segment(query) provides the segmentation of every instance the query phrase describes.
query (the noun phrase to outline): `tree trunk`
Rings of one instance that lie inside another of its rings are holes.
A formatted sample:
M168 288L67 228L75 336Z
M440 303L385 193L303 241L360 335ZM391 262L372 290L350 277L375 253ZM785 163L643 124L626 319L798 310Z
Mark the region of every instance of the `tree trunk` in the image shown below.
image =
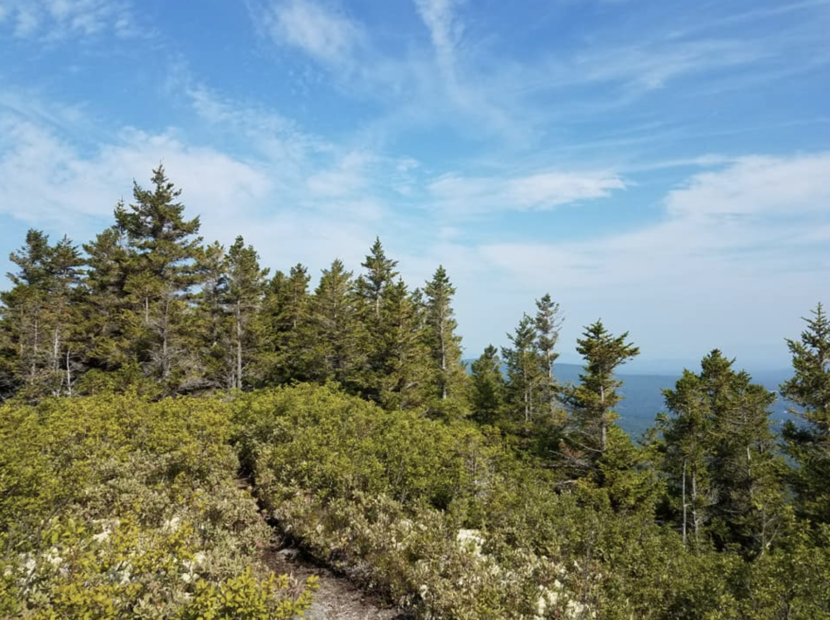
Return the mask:
M66 383L67 395L71 397L72 395L72 387L71 364L71 348L67 346L66 357L66 373L65 371Z
M236 386L238 389L242 389L243 358L242 353L242 331L241 310L239 302L237 302L236 313L236 334L237 338L236 355L236 371L237 375Z
M687 544L687 512L686 489L686 481L687 461L684 456L683 462L682 483L682 534L684 549Z
M691 479L692 487L692 503L693 521L695 540L696 549L699 548L699 517L697 507L697 494L696 475L696 471L693 470Z

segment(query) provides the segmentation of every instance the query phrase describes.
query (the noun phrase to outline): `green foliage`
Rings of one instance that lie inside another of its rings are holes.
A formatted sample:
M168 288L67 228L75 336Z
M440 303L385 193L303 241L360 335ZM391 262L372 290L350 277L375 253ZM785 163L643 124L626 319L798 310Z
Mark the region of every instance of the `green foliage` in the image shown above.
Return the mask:
M830 494L827 482L830 478L830 321L819 303L811 319L806 319L807 329L803 332L799 341L787 340L792 357L794 376L781 386L781 394L796 406L794 412L807 423L799 426L789 422L784 429L787 452L799 466L793 477L797 509L802 515L815 522L830 523Z
M749 554L762 554L788 525L782 482L785 462L776 453L775 437L770 429L769 414L776 395L751 382L750 374L732 370L733 362L715 350L702 360L700 375L686 371L673 390L665 390L666 403L673 415L662 419L659 425L663 432L666 449L664 469L675 508L675 518L686 537L690 536L695 545L703 545L705 536L721 548L733 544Z
M193 610L215 613L215 617L288 618L308 607L313 584L301 585L284 577L274 578L259 562L260 551L269 543L270 533L259 514L254 500L236 485L237 459L228 442L231 432L228 404L213 400L168 399L155 404L134 396L46 400L36 407L8 404L0 408L0 576L0 609L5 616L41 618L192 617Z

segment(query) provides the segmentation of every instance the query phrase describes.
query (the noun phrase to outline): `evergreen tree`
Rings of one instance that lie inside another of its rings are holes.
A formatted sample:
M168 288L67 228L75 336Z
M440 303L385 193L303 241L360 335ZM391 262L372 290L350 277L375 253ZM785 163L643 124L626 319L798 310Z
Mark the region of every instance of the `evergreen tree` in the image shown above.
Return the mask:
M278 271L269 283L265 304L265 326L268 338L268 349L263 358L264 376L268 383L284 384L294 380L302 381L308 380L312 372L309 366L311 344L309 340L309 308L310 296L308 290L310 278L307 267L299 263L291 268L288 275Z
M260 267L258 254L252 246L245 246L243 238L239 235L228 251L227 264L227 292L224 300L232 317L233 326L231 340L233 344L234 361L233 386L238 389L245 387L246 371L250 363L255 360L262 341L261 325L257 320L264 293L269 270Z
M152 190L146 190L134 182L133 192L135 203L127 207L119 206L115 213L117 225L126 233L130 250L129 273L125 286L130 304L128 315L132 353L152 377L159 379L172 390L178 389L193 370L193 361L188 341L188 298L191 287L197 283L194 261L201 238L196 236L200 228L199 218L184 220L184 205L176 201L181 193L166 177L163 166L153 170Z
M576 433L580 436L580 443L590 452L598 457L606 451L608 444L608 429L618 417L614 409L623 397L616 391L623 383L614 377L615 368L639 354L639 349L631 343L627 343L628 331L617 337L609 333L600 320L587 327L583 333L583 338L577 340L577 350L585 360L584 372L580 376L580 384L573 389L567 397L572 409L572 419Z
M46 308L51 329L51 344L49 358L50 389L53 396L64 394L71 396L78 371L82 368L81 351L84 345L79 329L79 307L82 291L81 286L83 260L78 250L66 236L50 250L48 263L49 273Z
M312 356L311 371L314 379L321 382L334 380L348 387L354 382L355 374L362 364L365 351L365 332L359 320L357 302L353 289L352 273L346 270L342 262L336 258L329 268L322 271L322 275L311 302L311 342Z
M225 306L228 286L228 261L224 247L218 241L199 249L195 267L201 284L197 297L198 333L200 368L204 388L211 390L234 387L234 359L230 337L231 331L230 318Z
M366 275L359 278L356 284L356 289L358 293L364 300L371 316L378 322L381 318L381 308L383 299L386 292L393 284L398 272L394 270L398 262L387 258L380 239L376 238L369 254L361 266L367 270Z
M560 390L553 373L553 365L559 354L555 349L558 342L562 321L559 304L552 301L550 294L545 294L542 298L536 301L537 312L534 318L534 325L537 335L537 347L542 373L540 388L540 398L547 411L551 414L552 418L562 421L562 409L557 398L557 394Z
M533 319L525 314L513 334L508 336L512 346L501 350L507 373L507 404L511 414L526 425L530 423L547 408L542 399L542 385L545 380L544 365L537 346L537 335Z
M506 387L497 348L492 345L488 345L480 357L472 363L471 368L472 379L471 402L474 417L480 424L492 424L498 421L504 407Z
M455 410L464 407L467 375L461 361L461 338L456 334L457 324L451 302L455 291L443 267L439 266L431 281L427 283L424 291L426 296L425 311L425 338L429 353L434 378L432 382L432 398L436 401L432 408L446 412L451 399Z
M800 340L787 340L794 372L793 376L780 387L781 395L795 405L792 412L803 420L805 424L786 423L783 434L785 439L787 453L796 463L798 468L793 475L796 508L801 515L814 523L830 523L830 418L830 323L822 305L818 304L811 319L804 319L808 325L801 335Z
M71 394L74 382L73 370L76 366L76 312L83 261L76 247L66 237L53 247L49 245L48 236L38 230L28 230L25 246L10 255L10 260L18 266L18 273L8 274L13 289L1 293L0 346L6 373L12 383L23 386L26 397L33 398L48 395Z
M417 409L423 407L427 398L429 373L428 350L423 341L423 306L419 290L409 294L403 281L399 280L386 289L381 309L380 325L381 330L373 335L375 343L374 357L369 360L370 368L369 385L375 389L369 392L369 396L375 398L386 410Z
M760 385L752 383L749 374L732 369L734 361L724 357L720 351L714 350L702 360L700 375L686 371L673 390L665 390L667 405L674 417L662 419L666 448L666 469L670 491L680 502L680 521L685 541L691 528L696 546L700 545L704 528L716 545L722 548L734 544L751 556L763 553L779 533L785 521L783 492L781 482L783 463L775 449L775 438L770 429L769 413L776 396Z
M125 231L116 224L97 235L93 241L83 246L86 254L87 269L84 284L87 293L81 313L85 319L82 328L86 345L85 352L86 364L94 370L103 372L117 370L130 359L130 344L127 339L127 328L126 318L129 309L126 290L126 284L130 268L130 254ZM119 208L123 209L123 204L119 203Z
M710 519L710 510L714 500L714 492L709 471L709 463L713 432L710 407L707 401L707 393L701 378L690 370L684 370L682 377L677 381L673 390L663 389L666 405L672 417L663 415L658 418L658 427L662 432L665 444L665 459L662 467L668 480L668 490L675 503L675 509L680 515L680 526L685 546L691 534L696 548L701 544L703 529Z

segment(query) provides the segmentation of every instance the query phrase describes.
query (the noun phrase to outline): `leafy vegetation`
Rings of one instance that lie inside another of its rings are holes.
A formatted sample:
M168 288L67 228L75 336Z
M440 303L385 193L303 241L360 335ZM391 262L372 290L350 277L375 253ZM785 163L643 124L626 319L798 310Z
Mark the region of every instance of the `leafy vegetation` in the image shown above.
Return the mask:
M255 501L234 484L238 460L227 442L231 432L227 405L214 400L168 399L155 403L129 395L122 396L48 400L35 407L9 403L0 408L0 550L0 616L9 617L172 618L290 618L308 607L314 584L296 584L287 577L271 576L259 562L262 549L269 544L271 533L259 515Z
M642 443L636 444L615 424L621 394L616 369L639 352L626 333L614 336L600 320L586 327L576 347L586 362L578 385L561 385L554 376L561 314L550 294L539 298L500 350L490 345L466 372L452 304L455 288L440 265L423 288L409 288L377 239L356 275L335 259L311 292L309 270L301 264L272 275L241 237L229 248L201 242L198 218L186 219L178 191L159 167L148 190L134 186L134 204L116 206L114 224L80 251L66 238L53 245L42 231L29 231L23 247L10 256L18 268L0 302L0 507L0 617L293 618L310 607L315 585L270 574L259 560L272 535L256 503L312 555L423 619L688 618L765 620L830 618L830 324L820 305L799 340L789 341L794 375L780 389L802 419L776 437L768 417L775 397L720 351L713 351L665 393L666 409ZM241 475L254 485L257 501L238 483Z

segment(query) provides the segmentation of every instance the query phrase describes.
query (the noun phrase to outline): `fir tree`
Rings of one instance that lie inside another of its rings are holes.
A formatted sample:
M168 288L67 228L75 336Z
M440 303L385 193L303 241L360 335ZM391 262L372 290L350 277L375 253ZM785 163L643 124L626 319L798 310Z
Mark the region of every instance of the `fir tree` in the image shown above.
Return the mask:
M540 387L540 399L553 419L557 419L561 422L562 409L557 398L559 387L553 372L553 365L559 354L555 349L558 342L562 321L559 304L554 302L549 294L545 294L542 298L536 301L537 312L534 318L534 325L537 335L537 341L536 345L541 365L542 375Z
M258 255L252 246L245 246L243 238L239 235L227 253L227 290L224 301L232 318L233 325L231 339L233 346L234 367L233 378L233 387L240 389L246 387L245 374L250 363L254 361L261 345L262 336L260 325L257 320L264 293L269 270L260 267Z
M577 350L585 360L584 371L580 376L580 384L569 393L568 400L572 408L572 419L575 431L581 438L580 443L589 451L598 456L602 455L608 447L608 429L618 417L614 409L623 397L616 391L623 383L615 378L614 373L617 367L639 354L639 349L632 344L626 342L628 331L617 337L608 332L600 320L587 327L583 333L583 338L577 340Z
M673 390L665 390L667 406L674 416L661 419L666 445L666 467L670 491L680 502L680 521L685 541L691 528L696 547L701 544L704 530L718 547L737 545L748 555L763 554L779 533L785 522L783 491L781 481L783 463L775 450L775 438L770 428L769 415L775 394L752 382L748 373L733 370L734 360L726 359L719 350L714 350L702 360L700 375L686 371Z
M7 376L15 383L24 387L26 396L33 398L48 395L71 394L74 381L73 370L76 366L75 356L78 351L75 341L78 320L76 312L83 261L76 247L66 237L53 247L49 245L48 236L38 230L29 230L24 247L10 255L10 260L18 266L18 273L8 274L13 286L11 290L0 293L2 318L0 322L0 346Z
M356 285L357 292L364 300L375 320L380 320L382 302L387 289L392 286L398 273L395 269L397 262L387 258L380 240L377 237L369 253L361 265L366 271L366 275L359 278Z
M431 281L427 283L424 291L426 296L425 311L425 338L432 366L433 382L433 399L439 401L432 407L438 410L446 410L451 398L456 409L464 406L467 375L461 362L461 338L456 334L457 324L452 306L452 299L455 291L443 267L439 266Z
M480 357L472 363L471 368L472 379L471 402L474 417L480 424L492 424L498 421L504 407L506 387L497 348L492 345L488 345Z
M362 364L365 351L365 332L359 320L356 298L353 289L352 273L346 270L342 262L336 258L328 269L324 269L311 302L311 338L312 360L311 366L313 378L321 382L334 380L349 388L354 380L354 374Z
M380 332L373 334L376 345L374 359L370 360L371 377L370 382L377 391L375 398L386 410L409 409L418 409L424 406L428 393L428 350L423 341L423 307L419 290L409 294L403 281L399 280L387 288L381 309Z
M230 320L225 305L228 284L227 269L227 258L225 249L218 241L199 249L195 267L202 285L196 297L197 307L200 369L204 388L210 390L234 387L233 360L232 345L230 341Z
M300 381L307 380L313 371L309 368L309 360L311 344L309 340L309 310L310 296L308 290L310 278L307 267L299 263L291 268L288 275L278 271L269 283L265 304L264 326L267 331L268 349L263 358L264 374L267 382L281 384L296 380Z
M781 395L796 406L791 411L806 423L799 425L788 421L783 433L785 440L787 453L796 463L798 468L793 475L797 511L804 517L815 523L830 523L830 492L828 485L830 478L830 323L822 305L818 304L811 318L805 320L807 325L799 340L787 340L792 359L794 375L780 387Z
M126 317L129 310L126 288L127 279L130 274L130 256L125 231L116 224L99 233L93 241L83 246L86 254L87 269L84 284L87 293L82 311L85 318L83 331L86 344L85 353L86 363L91 369L103 372L117 370L130 359L130 344L127 338L127 327ZM118 207L124 209L120 202Z
M125 231L131 252L128 275L125 286L131 305L128 316L132 351L138 361L143 364L151 376L158 378L175 391L193 368L188 343L188 295L192 286L197 283L194 261L201 238L196 236L200 228L199 218L184 220L184 205L176 201L181 193L166 177L163 166L153 170L152 190L146 190L134 182L133 192L135 203L127 207L119 206L115 213L117 225Z
M542 360L537 347L537 336L533 319L525 314L513 334L508 336L512 346L501 350L507 373L507 404L512 414L527 426L546 408L542 401L542 385L546 377Z

